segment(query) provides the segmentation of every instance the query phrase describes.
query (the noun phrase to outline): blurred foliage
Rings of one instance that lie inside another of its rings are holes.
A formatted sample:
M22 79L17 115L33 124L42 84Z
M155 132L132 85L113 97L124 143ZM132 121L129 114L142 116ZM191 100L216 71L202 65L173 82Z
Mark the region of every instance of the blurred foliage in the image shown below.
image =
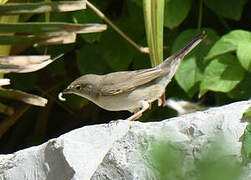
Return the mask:
M12 79L10 88L14 88L46 97L50 103L44 108L28 107L19 118L15 125L6 132L0 139L0 152L12 152L30 145L32 140L32 144L40 143L75 128L90 124L104 123L116 119L129 117L130 112L109 112L102 109L82 98L72 95L67 95L67 101L62 103L57 100L57 94L61 91L72 81L81 75L88 73L103 74L117 71L147 68L151 66L149 55L141 53L127 42L110 27L105 32L78 35L76 42L72 44L56 45L51 46L18 44L13 46L10 54L29 55L49 54L52 58L64 52L64 57L39 71L26 74L9 74L5 77ZM165 0L164 23L163 56L166 58L180 48L195 35L204 30L208 33L208 38L188 56L184 60L177 72L174 80L168 86L166 96L195 102L199 102L199 95L203 97L202 106L216 106L240 100L251 98L251 71L250 47L251 41L250 34L251 24L249 15L251 10L251 1L243 0L239 1L215 0ZM143 9L143 1L139 0L92 0L91 2L98 8L116 25L138 44L147 47ZM61 13L57 12L50 13L49 20L53 22L86 23L105 23L92 10L88 9L78 11ZM176 112L167 108L158 108L154 103L153 108L142 115L141 121L155 121L174 116ZM45 14L26 14L19 17L21 22L45 22ZM5 104L18 109L24 106L21 102L3 100ZM36 0L29 0L28 2L39 2ZM1 115L2 119L6 119L6 115ZM0 120L0 125L6 120ZM0 46L0 51L4 49Z
M235 180L242 179L242 175L244 171L244 167L242 166L241 162L237 157L233 155L229 155L226 149L227 146L224 140L218 137L211 140L210 144L206 144L200 148L200 154L198 159L194 155L194 162L186 161L186 159L189 159L187 150L183 148L181 144L168 142L164 140L154 141L149 148L150 149L148 153L149 157L149 163L151 164L154 171L157 175L158 179L163 180L169 179L176 180ZM190 162L192 164L187 164Z

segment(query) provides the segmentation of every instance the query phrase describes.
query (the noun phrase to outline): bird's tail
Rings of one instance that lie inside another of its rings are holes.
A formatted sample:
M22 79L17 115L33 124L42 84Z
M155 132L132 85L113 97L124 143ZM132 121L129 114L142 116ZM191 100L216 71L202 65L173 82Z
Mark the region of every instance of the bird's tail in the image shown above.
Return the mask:
M203 32L199 34L195 37L181 49L178 51L173 55L169 57L160 64L160 68L172 68L172 63L175 66L179 65L182 59L193 49L203 40L206 38L206 34L204 30Z

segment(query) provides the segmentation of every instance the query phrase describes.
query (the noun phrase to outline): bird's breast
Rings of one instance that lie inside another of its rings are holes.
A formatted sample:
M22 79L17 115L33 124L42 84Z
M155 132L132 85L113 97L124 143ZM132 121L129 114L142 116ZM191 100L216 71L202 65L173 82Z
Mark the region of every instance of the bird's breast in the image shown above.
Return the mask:
M149 83L146 85L137 88L130 92L109 96L101 96L95 101L93 102L95 103L104 109L112 111L117 111L126 110L131 111L135 109L141 108L140 100L144 100L150 103L154 101L160 97L165 91L165 85L161 83L155 83L157 82L153 83Z

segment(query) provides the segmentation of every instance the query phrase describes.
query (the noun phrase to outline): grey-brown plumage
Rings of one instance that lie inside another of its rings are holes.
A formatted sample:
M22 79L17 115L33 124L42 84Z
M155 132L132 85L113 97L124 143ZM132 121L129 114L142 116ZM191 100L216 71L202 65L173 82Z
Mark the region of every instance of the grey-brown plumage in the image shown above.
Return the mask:
M111 73L104 75L98 75L92 74L84 75L72 82L62 93L65 94L72 93L84 97L98 105L104 109L114 111L127 110L134 113L136 113L127 119L134 120L140 117L145 110L149 108L149 104L159 98L165 93L165 89L168 84L171 80L184 57L186 55L206 37L206 33L201 33L192 40L184 47L173 55L168 58L156 67L142 70L130 71L117 72Z

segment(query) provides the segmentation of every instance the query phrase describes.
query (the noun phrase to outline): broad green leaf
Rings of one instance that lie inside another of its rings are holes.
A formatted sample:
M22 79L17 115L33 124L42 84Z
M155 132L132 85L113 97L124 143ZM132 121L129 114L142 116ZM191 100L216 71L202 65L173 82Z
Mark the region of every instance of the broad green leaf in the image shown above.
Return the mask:
M0 97L3 98L17 100L25 102L25 103L37 106L45 106L47 104L48 100L44 98L40 97L39 96L27 93L17 90L10 89L6 89L0 88Z
M100 32L106 30L107 26L102 24L82 24L62 23L16 23L8 24L3 23L1 24L0 25L0 33L16 33L35 34L41 34L39 35L46 34L52 34L75 33L85 33Z
M152 66L156 66L162 62L163 60L163 42L164 12L164 4L165 6L164 0L143 0L143 5L145 20L146 31L148 44Z
M102 33L97 49L101 54L102 52L103 57L108 65L112 68L113 71L117 71L126 70L129 66L132 61L134 54L134 48L123 39L117 34L113 31L109 30L103 33Z
M122 14L124 15L122 16L115 21L116 24L130 37L139 44L143 44L146 45L147 43L145 39L146 34L145 33L144 18L144 14L142 10L142 7L139 7L135 1L129 1L126 1L126 5L128 8L128 12ZM143 38L144 42L141 42Z
M184 91L188 93L188 95L192 97L199 89L198 83L201 81L203 74L202 76L202 71L199 67L197 63L196 57L190 57L182 63L176 73L175 78L180 86L182 87Z
M228 92L232 90L244 77L245 73L244 69L241 67L236 57L230 54L227 54L220 56L211 61L207 66L205 70L203 79L200 88L200 96L204 95L208 90L210 90L218 92Z
M237 52L237 56L240 62L240 63L243 67L244 68L248 71L251 72L251 41L248 43L243 43L238 46Z
M250 99L251 97L251 73L246 73L245 77L244 78L233 90L228 93L228 95L232 98L239 100L243 100Z
M205 3L207 7L208 7L212 10L217 14L224 17L236 20L238 20L241 18L242 12L244 5L247 1L248 0L227 0L229 1L221 0L204 0L203 2Z
M109 72L110 70L107 64L102 55L97 49L97 45L95 44L91 44L93 45L86 44L76 52L77 54L77 62L78 68L81 74L99 74L101 75Z
M202 79L202 74L204 66L202 62L203 59L209 50L210 46L217 40L218 36L213 30L209 29L205 29L208 35L207 38L186 57L185 57L183 62L182 62L175 75L175 78L178 83L182 88L183 90L189 94L189 96L193 96L199 89L199 84L198 84ZM190 29L185 31L181 33L175 41L172 48L172 52L174 53L181 48L195 36L198 34L198 31L194 29Z
M30 13L34 14L34 13L55 12L59 12L74 11L87 8L86 7L86 2L84 1L62 1L48 2L44 1L46 2L28 3L9 3L2 5L0 5L0 14L3 15L12 15L19 14Z
M182 23L182 22L187 16L191 8L191 1L189 0L165 0L165 9L164 26L165 26L172 29L172 28L176 27L180 24Z
M236 51L238 48L238 46L244 43L251 43L251 32L242 30L234 30L229 33L221 37L213 46L210 50L205 60L209 60L218 56L221 55L231 52Z
M240 30L234 30L230 32L222 37L223 41L230 43L237 46L238 45L245 42L251 42L251 33L250 31Z
M206 61L214 58L221 55L231 52L235 51L237 48L237 46L232 44L228 42L226 42L221 39L217 41L210 50L208 54L205 58Z
M137 51L135 54L134 58L133 59L133 68L134 70L139 69L143 69L150 68L151 66L151 64L149 60L149 56L146 54L141 53Z

